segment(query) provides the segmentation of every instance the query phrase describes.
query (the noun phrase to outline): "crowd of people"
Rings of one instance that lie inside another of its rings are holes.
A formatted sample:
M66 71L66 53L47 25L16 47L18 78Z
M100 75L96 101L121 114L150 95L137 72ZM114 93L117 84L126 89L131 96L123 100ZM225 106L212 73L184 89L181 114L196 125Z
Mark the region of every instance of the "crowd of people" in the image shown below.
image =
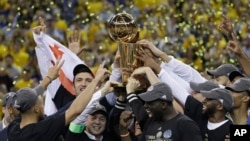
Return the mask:
M230 140L230 125L245 125L250 124L249 108L250 102L250 64L248 19L250 19L247 14L242 14L248 11L248 1L238 1L234 0L226 2L222 1L191 1L157 0L153 2L148 0L144 1L140 0L128 1L97 0L91 1L75 0L53 1L35 1L24 2L20 0L7 1L3 0L0 4L0 24L1 28L0 33L0 82L1 86L0 91L3 118L0 124L0 141L43 140L57 140L116 141L175 140L182 141L191 140L195 141L208 140ZM66 46L86 64L78 64L73 70L73 88L76 95L64 98L64 103L58 107L58 111L51 115L44 115L44 99L47 87L62 74L58 72L64 64L65 60L58 59L42 79L36 56L35 47L39 46L33 38L32 34L38 35L43 33L48 35ZM141 61L144 65L132 70L120 67L120 55L117 49L118 44L109 37L107 20L121 12L126 12L132 15L136 19L139 33L139 38L136 43L142 47L138 49L135 58ZM122 82L122 78L125 74L129 76L126 82Z

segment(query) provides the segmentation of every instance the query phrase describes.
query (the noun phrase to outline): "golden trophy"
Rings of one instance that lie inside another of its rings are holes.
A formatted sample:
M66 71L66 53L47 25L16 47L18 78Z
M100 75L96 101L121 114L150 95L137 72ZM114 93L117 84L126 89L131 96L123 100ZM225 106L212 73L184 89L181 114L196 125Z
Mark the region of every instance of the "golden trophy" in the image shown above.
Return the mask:
M135 19L129 14L127 13L118 13L109 20L107 24L108 28L109 35L113 40L118 42L118 48L120 55L120 68L123 69L125 68L131 71L132 71L136 68L143 66L143 62L135 58L137 48L141 47L140 46L140 45L136 43L139 37L139 34ZM130 74L124 73L122 73L122 82L124 86L127 82L127 80L130 76Z

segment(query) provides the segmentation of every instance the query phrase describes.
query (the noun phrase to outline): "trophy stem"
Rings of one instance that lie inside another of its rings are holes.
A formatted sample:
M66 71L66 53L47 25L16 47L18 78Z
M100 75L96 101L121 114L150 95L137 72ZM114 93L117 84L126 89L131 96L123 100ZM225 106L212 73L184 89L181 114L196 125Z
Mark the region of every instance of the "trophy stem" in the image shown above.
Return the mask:
M120 55L120 67L122 70L126 69L126 72L123 72L122 75L122 82L125 86L127 82L127 80L131 74L134 70L134 69L139 67L142 66L143 63L139 60L135 58L137 48L141 47L140 46L139 44L131 43L118 42L118 47Z

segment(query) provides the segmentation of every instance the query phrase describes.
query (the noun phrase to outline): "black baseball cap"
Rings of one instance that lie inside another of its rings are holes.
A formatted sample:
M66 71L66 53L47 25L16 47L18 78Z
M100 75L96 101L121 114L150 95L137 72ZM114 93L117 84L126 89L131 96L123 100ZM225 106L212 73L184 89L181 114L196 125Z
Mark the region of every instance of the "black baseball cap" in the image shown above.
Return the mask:
M83 64L79 64L74 68L73 72L74 78L78 73L85 72L90 73L94 78L94 75L92 71L91 72L90 68Z

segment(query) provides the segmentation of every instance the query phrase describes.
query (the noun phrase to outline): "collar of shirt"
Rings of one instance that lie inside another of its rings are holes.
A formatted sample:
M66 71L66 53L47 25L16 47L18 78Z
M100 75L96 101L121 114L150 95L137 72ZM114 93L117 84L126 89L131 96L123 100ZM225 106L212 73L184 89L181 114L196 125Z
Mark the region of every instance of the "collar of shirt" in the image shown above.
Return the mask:
M100 137L100 140L97 140L95 136L91 134L86 131L84 131L89 138L93 140L100 141L104 140L103 139L103 136Z
M7 122L5 120L7 119L3 118L2 121L3 128L1 129L5 129L4 128L8 126L4 123Z
M207 127L209 130L213 130L219 127L228 121L229 120L224 120L224 121L217 123L213 123L209 121L208 122Z

